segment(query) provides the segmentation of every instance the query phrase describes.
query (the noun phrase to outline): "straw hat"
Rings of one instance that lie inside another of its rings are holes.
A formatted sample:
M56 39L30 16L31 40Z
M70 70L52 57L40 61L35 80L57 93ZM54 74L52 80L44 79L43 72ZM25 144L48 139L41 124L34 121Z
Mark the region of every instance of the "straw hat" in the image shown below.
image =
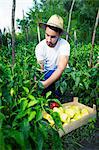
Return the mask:
M51 26L61 29L63 31L64 30L63 27L63 21L62 17L58 16L60 15L54 14L56 15L52 15L49 19L47 23L44 23L40 22L39 25L40 27L45 29L47 25L50 26Z

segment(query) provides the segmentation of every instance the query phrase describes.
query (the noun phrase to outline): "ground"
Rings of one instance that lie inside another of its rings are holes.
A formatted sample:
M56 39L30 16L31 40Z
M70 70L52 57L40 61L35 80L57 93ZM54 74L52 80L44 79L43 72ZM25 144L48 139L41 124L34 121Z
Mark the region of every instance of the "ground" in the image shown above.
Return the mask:
M87 142L89 141L85 141L82 143L84 147L79 150L99 150L99 131L97 131L93 137L91 141Z

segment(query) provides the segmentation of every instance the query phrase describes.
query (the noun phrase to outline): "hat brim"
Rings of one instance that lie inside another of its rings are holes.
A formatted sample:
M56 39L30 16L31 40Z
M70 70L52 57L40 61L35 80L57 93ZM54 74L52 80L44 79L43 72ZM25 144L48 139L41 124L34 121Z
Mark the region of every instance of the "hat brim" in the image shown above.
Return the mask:
M58 28L62 30L62 34L65 32L64 29L60 28L57 26L50 24L40 22L39 25L40 28L45 29L46 29L46 26L52 26Z
M46 29L46 26L53 26L51 25L50 25L46 23L41 22L38 24L40 28L45 29ZM66 30L60 28L62 31L61 35L64 34L64 35L68 35L68 36L70 35L66 32L68 31L64 31ZM54 26L54 27L59 28L55 26Z
M45 29L46 29L47 24L45 23L41 23L41 22L38 24L40 28Z

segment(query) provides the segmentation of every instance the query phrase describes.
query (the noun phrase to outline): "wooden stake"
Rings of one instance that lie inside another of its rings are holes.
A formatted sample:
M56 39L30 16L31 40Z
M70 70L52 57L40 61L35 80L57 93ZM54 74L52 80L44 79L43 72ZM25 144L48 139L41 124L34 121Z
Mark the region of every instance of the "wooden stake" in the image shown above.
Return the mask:
M15 61L15 12L16 4L16 0L13 0L12 13L12 67L14 65Z
M99 8L98 10L96 20L93 33L92 40L92 47L90 51L90 57L89 66L90 68L93 67L93 55L94 51L93 53L94 43L95 39L96 29L98 25L99 15Z
M41 41L40 38L40 34L39 25L37 25L37 27L38 39L39 43Z
M70 27L71 17L72 12L75 1L76 0L73 0L72 3L69 15L69 19L68 23L67 32L68 34L66 34L66 39L68 42L68 37Z

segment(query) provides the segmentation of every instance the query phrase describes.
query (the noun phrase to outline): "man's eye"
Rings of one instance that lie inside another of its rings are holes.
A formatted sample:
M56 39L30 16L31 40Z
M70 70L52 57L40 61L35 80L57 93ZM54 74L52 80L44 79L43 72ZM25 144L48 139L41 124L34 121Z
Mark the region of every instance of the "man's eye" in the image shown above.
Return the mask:
M53 39L57 38L57 36L53 36L49 35L46 33L46 36L52 38Z
M56 38L56 36L51 36L51 38Z
M47 33L44 35L49 36Z

